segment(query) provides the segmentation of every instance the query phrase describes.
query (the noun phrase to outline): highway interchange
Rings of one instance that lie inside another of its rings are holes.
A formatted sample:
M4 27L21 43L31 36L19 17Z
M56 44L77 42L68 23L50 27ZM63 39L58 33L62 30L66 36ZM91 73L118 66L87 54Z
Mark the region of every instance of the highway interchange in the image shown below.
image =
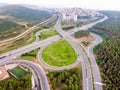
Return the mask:
M72 33L72 34L79 30L86 30L90 28L96 24L103 21L107 19L107 17L105 17L105 18L90 24L86 25L83 26L78 29L73 30L75 31L66 32L62 30L60 26L61 18L60 16L58 20L56 23L55 27L56 31L61 35L54 36L47 39L43 41L38 41L38 40L30 44L23 47L18 48L18 49L7 52L0 55L0 65L3 65L12 62L17 63L17 62L26 64L35 69L36 72L38 72L38 75L40 79L40 83L42 87L42 90L49 90L50 88L44 71L40 65L36 64L35 63L22 60L15 61L14 59L17 57L22 55L23 54L31 51L38 48L41 48L39 54L38 53L38 58L40 61L41 63L42 59L41 57L42 51L46 46L47 46L51 44L56 41L61 40L62 38L67 40L74 49L78 55L78 60L77 58L76 62L71 65L64 67L59 68L53 67L48 65L43 62L42 63L43 66L47 66L47 68L52 69L62 70L66 68L67 69L69 69L75 66L79 63L83 64L82 65L83 82L83 89L86 90L93 90L93 83L95 86L95 90L102 90L102 86L97 84L94 84L94 82L92 82L92 76L91 67L87 57L86 56L82 49L79 45L74 39L71 35L70 33ZM98 67L95 61L92 50L94 46L98 44L98 43L93 43L95 44L91 45L87 52L90 59L92 63L92 67L96 67L93 70L93 76L95 80L93 81L100 83L101 83L101 78ZM94 42L99 42L100 44L101 40L100 37L94 35L96 39L96 41Z

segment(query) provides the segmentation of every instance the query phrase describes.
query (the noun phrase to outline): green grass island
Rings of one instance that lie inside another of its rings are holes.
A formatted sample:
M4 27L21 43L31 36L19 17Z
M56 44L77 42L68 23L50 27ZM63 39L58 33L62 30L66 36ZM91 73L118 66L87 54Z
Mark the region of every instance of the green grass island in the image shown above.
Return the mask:
M45 63L46 63L52 66L56 66L60 67L69 65L74 63L77 59L77 54L76 53L69 43L65 40L61 40L61 41L56 42L48 46L43 50L42 57Z

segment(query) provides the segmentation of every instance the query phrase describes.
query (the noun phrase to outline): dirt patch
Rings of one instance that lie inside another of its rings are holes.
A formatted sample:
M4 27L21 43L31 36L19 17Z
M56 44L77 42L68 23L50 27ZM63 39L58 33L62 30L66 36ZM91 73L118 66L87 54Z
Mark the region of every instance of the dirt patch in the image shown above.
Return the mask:
M90 35L86 36L84 36L79 38L75 38L78 40L82 42L82 41L91 42L91 43L95 41L95 38L94 38Z
M84 36L79 38L75 38L87 49L89 46L90 45L95 41L95 38L90 35L86 36Z

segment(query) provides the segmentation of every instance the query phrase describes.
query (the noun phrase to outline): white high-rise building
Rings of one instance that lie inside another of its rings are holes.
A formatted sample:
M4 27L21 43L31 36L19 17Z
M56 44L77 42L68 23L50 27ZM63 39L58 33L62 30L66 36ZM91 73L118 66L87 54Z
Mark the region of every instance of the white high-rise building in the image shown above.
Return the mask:
M77 21L77 15L74 15L74 21Z
M77 15L73 14L70 14L62 13L63 17L63 20L72 20L77 21Z

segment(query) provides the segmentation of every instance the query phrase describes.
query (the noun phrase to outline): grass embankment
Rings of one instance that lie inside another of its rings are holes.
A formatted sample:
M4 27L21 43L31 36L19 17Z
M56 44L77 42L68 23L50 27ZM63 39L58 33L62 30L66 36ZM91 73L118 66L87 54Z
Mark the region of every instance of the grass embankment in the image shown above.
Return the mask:
M61 67L62 66L66 66L71 64L75 62L77 58L77 55L74 50L69 43L65 40L61 40L61 41L56 42L53 44L45 48L45 50L43 52L42 57L44 61L48 64L53 66L57 66Z
M64 30L67 30L72 29L76 26L73 25L63 25L60 27Z
M39 51L39 49L35 49L37 50L34 50L30 52L24 54L20 57L17 59L29 60L30 61L34 61L34 63L37 59L37 55Z
M40 36L40 40L43 40L49 37L54 36L58 34L55 30L48 30L41 32L39 38Z
M51 90L82 90L82 72L81 68L77 69L79 68L74 68L74 69L59 71L53 72L49 72L47 76L48 76L50 82Z
M79 38L84 36L88 36L89 35L89 31L83 30L79 30L81 31L75 32L74 36L76 37L74 38Z
M31 77L31 73L27 73L24 77L20 78L16 78L11 76L10 78L0 81L0 90L31 90L32 86Z

